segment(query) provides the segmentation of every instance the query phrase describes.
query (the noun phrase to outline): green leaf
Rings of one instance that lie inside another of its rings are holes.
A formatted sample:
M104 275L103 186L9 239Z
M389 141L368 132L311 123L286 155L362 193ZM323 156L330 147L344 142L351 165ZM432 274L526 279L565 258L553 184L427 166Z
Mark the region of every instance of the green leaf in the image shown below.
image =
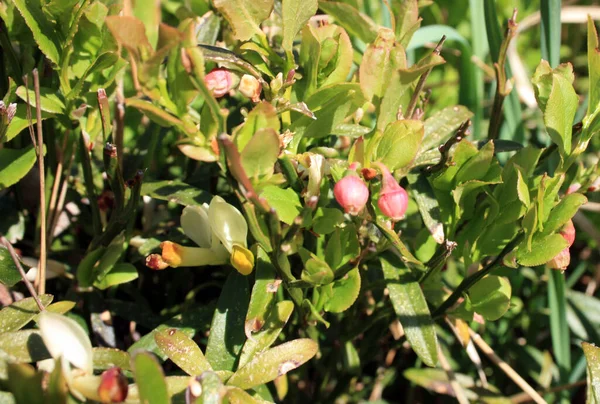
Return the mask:
M328 241L325 250L325 259L329 266L335 271L339 268L344 265L352 259L357 257L360 253L360 247L356 227L352 224L347 224L345 227L336 229Z
M247 328L249 327L251 331L255 332L260 330L264 324L265 318L271 311L276 299L276 271L266 252L259 246L257 249L257 254L255 276L255 281L251 295L245 323Z
M297 339L282 344L255 356L253 360L240 369L228 380L227 385L231 386L235 386L246 390L268 382L297 368L309 360L317 353L318 347L317 343L310 339Z
M139 352L132 358L132 368L134 371L135 380L137 385L140 401L144 403L153 404L161 404L170 402L163 370L152 354L145 352Z
M582 342L583 351L587 361L588 390L588 402L600 403L600 348L592 344L586 342Z
M39 309L34 299L32 297L23 299L4 308L0 312L0 334L3 333L19 330L31 321L39 313ZM50 304L53 300L53 296L49 294L39 295L40 301L44 307Z
M6 353L12 361L23 362L27 363L40 361L51 358L51 356L46 347L43 341L39 330L28 329L19 331L2 333L0 335L0 350Z
M597 31L592 17L588 15L588 20L587 27L588 31L587 36L587 53L588 59L589 89L588 110L587 115L591 115L600 103L600 43Z
M573 86L573 71L571 65L562 65L552 71L547 62L542 61L536 70L532 80L537 99L544 116L544 123L548 134L552 140L557 145L562 156L566 156L570 154L571 150L572 125L578 106L579 100Z
M11 140L29 126L29 121L27 118L27 108L25 104L20 104L17 106L17 110L7 130L5 140L7 142ZM54 115L42 111L42 121ZM35 125L37 121L36 115L32 110L32 125L36 126Z
M567 223L577 212L580 206L587 203L587 199L583 194L577 193L574 193L564 196L556 206L551 210L547 220L544 224L544 230L542 234L547 235L557 231L561 229L563 225Z
M331 284L331 295L325 303L324 308L325 311L333 313L342 313L351 307L358 297L361 286L361 278L358 267L356 267L346 274L345 276Z
M422 151L426 151L439 146L448 140L461 124L465 122L473 116L473 113L464 106L458 105L459 106L447 107L435 113L424 121L424 134L420 149Z
M269 17L273 8L274 0L212 0L213 6L219 10L229 23L233 31L234 38L241 41L249 40L254 34L262 34L259 25Z
M182 121L178 118L172 115L161 108L147 101L134 98L129 98L125 100L126 106L135 108L146 115L150 120L163 127L168 127L175 126L181 128L184 126Z
M210 194L203 190L194 187L178 180L171 180L167 181L144 182L142 185L141 194L157 199L176 203L180 205L189 206L201 205L203 203L209 203L212 198Z
M21 180L31 169L35 164L37 157L36 151L33 145L22 149L12 149L4 148L0 149L0 190L7 188Z
M292 301L285 300L277 303L269 312L260 331L252 335L252 339L247 339L240 355L239 366L241 368L251 361L256 354L263 351L268 348L274 343L293 312L294 306Z
M360 12L355 8L349 4L341 3L343 2L325 1L321 0L319 3L319 8L327 14L332 16L338 24L345 28L348 32L357 37L365 43L371 43L377 38L377 25L372 21L370 17Z
M521 265L530 267L544 264L552 259L561 251L568 246L567 241L559 234L553 234L545 237L534 237L531 246L531 251L528 251L526 244L521 244L517 251L517 262Z
M334 208L318 208L315 213L313 220L312 230L318 234L324 235L329 234L335 231L337 226L344 222L344 216L342 212L338 209Z
M249 290L247 278L236 271L232 271L228 277L221 292L213 318L210 330L206 352L206 358L215 370L234 370L238 355L246 339L243 326L249 302Z
M245 391L241 389L234 387L228 387L227 392L225 396L229 404L261 404L265 402L252 396Z
M139 340L129 347L128 352L132 353L138 350L144 350L152 352L160 356L165 360L166 358L158 348L155 341L154 336L157 333L164 330L175 328L191 338L198 332L203 332L209 329L211 317L214 311L214 304L211 303L206 305L197 307L191 310L186 311L173 317L164 323L160 325L144 336Z
M282 0L282 10L283 36L282 46L285 50L290 51L293 45L293 40L309 19L317 12L318 6L318 0Z
M57 94L56 90L44 87L40 87L40 92L41 110L50 113L60 114L65 112L65 104ZM29 96L29 103L32 109L32 115L35 115L36 101L35 92L32 90L26 91L24 86L17 87L16 94L25 102L27 102L27 92Z
M491 165L494 154L494 141L489 141L477 154L469 159L459 170L456 175L455 180L457 184L463 183L472 180L480 180L486 175Z
M408 341L415 352L426 365L433 367L437 365L438 343L434 324L426 301L419 283L413 279L411 273L401 261L394 256L390 255L380 258L384 276L392 304L406 335Z
M28 364L10 363L9 362L7 371L8 379L6 382L8 390L14 395L16 403L41 403L46 402L42 388L42 380L44 376L44 373L40 371L36 371L35 368Z
M421 143L424 133L424 129L423 122L415 120L402 120L389 124L384 131L383 137L378 145L376 158L388 167L392 171L409 165L416 155Z
M174 362L178 366L188 374L193 376L199 375L206 371L213 369L196 343L184 333L176 329L168 329L157 332L154 336L158 348Z
M530 201L529 189L526 182L523 178L523 176L520 170L517 170L517 191L518 199L528 208L531 202Z
M401 46L396 45L394 39L394 33L390 30L381 28L374 42L368 45L363 55L360 66L359 75L360 84L367 100L370 101L375 97L374 104L378 104L385 93L389 83L393 71L406 65L406 58L404 50Z
M78 283L82 287L90 287L94 281L94 271L97 263L102 257L106 251L106 247L101 246L94 250L87 253L85 257L81 260L77 268L76 275Z
M32 33L34 38L40 49L48 59L56 65L60 63L60 47L58 39L55 35L56 31L43 13L39 6L40 2L35 2L24 0L13 0L14 5L16 6Z
M414 257L414 256L406 246L401 240L397 233L392 230L388 229L386 225L379 221L376 224L377 228L383 233L385 237L394 247L400 254L404 262L411 263L421 267L423 266L423 263Z
M95 347L93 349L93 361L94 369L101 370L105 370L115 366L119 367L123 370L131 370L131 357L128 353L115 348Z
M107 272L105 276L98 280L94 281L94 286L99 289L104 290L110 287L130 282L138 278L138 273L136 268L132 264L123 262L116 264Z
M411 183L411 187L410 190L418 206L422 218L425 225L432 236L436 243L441 244L445 238L439 203L435 196L433 189L425 176L421 174L416 178L408 176Z
M280 122L275 107L268 102L262 101L253 108L249 113L244 123L234 129L234 140L238 150L243 151L247 144L258 131L262 129L271 128L277 133L280 131Z
M0 282L4 285L9 287L13 286L21 280L21 276L8 250L4 247L0 245Z
M314 119L307 116L303 116L295 120L289 130L295 132L294 139L291 144L296 145L300 141L302 137L310 137L321 138L328 135L351 114L364 103L365 98L358 83L339 83L321 88L310 96L306 101L308 108L314 112L315 118Z
M325 285L331 283L334 277L334 274L332 270L326 262L316 255L302 247L298 250L304 263L304 269L301 274L301 279L306 282L312 285Z
M291 225L296 217L300 215L302 208L298 194L291 188L283 189L273 185L269 185L264 188L261 197L265 198L271 208L275 209L280 220L287 224Z
M480 314L488 321L494 321L502 317L509 308L511 295L512 291L510 282L505 278L492 275L488 275L471 287L468 292L470 300L473 310Z
M93 282L99 282L101 285L105 276L112 271L113 268L123 254L127 247L125 240L125 233L122 232L114 238L107 247L99 261L93 268L93 274L92 276Z
M271 128L265 128L257 131L248 142L245 146L240 156L242 166L249 178L257 178L262 175L272 174L280 151L280 142L278 134Z
M419 18L418 1L416 0L405 0L400 2L396 1L392 2L391 8L395 18L396 24L396 40L401 43L404 47L408 46L413 34L421 25L421 18Z

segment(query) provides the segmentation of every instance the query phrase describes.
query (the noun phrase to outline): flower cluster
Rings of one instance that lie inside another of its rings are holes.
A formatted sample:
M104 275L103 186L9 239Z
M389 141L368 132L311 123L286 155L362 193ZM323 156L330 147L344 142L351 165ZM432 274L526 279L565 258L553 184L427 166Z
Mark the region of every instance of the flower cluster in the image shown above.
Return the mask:
M240 77L228 70L223 68L216 68L204 76L204 82L209 90L215 98L221 98L237 87L240 93L254 102L259 102L262 89L262 86L255 76L245 74Z
M358 175L356 171L356 164L352 164L346 172L343 178L334 185L334 195L337 201L347 214L357 215L364 209L369 197L369 190L365 183ZM385 165L380 163L373 163L380 171L382 175L382 186L377 204L382 213L394 221L400 220L404 217L408 204L408 193L401 187Z

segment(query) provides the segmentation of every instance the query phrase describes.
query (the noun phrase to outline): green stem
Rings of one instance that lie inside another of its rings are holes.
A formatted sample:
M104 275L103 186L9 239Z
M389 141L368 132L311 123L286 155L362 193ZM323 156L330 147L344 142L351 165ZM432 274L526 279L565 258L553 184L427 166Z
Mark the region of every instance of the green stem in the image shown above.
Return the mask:
M92 225L94 236L99 236L102 232L99 206L97 202L97 197L94 186L90 153L87 148L83 134L78 126L76 130L79 135L79 152L83 171L86 190L90 205L92 217Z
M515 238L508 243L497 257L485 267L462 281L456 289L431 315L435 318L444 315L467 291L481 279L501 265L504 257L514 250L524 237L524 233L519 233Z

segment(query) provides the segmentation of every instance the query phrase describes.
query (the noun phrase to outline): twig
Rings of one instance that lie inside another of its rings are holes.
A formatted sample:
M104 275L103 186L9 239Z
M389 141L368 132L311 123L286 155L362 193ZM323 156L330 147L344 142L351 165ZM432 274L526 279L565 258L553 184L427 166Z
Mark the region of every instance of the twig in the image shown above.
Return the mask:
M45 178L42 123L40 89L38 69L33 70L34 87L36 103L36 115L38 158L38 164L40 180L39 186L40 188L40 233L40 255L37 281L39 294L45 294L46 274L46 258L47 254L46 231L47 227L46 216Z
M457 247L457 243L449 240L446 240L444 244L439 246L438 250L434 256L426 263L427 271L423 274L419 280L419 284L424 284L427 280L427 279L441 270L452 253L453 250Z
M45 310L45 309L38 296L35 289L31 283L27 278L24 270L14 249L12 245L4 236L0 234L0 242L6 247L10 254L13 261L18 269L23 281L37 305L41 312Z
M514 382L538 404L547 404L547 402L540 396L538 392L529 385L521 376L496 354L492 348L481 338L481 336L469 328L469 332L473 341L483 353L487 355L490 360L496 365Z
M425 168L424 172L429 175L445 168L448 162L450 149L456 144L460 142L462 139L470 134L468 130L471 124L471 120L467 120L467 121L460 125L455 134L442 145L439 146L438 149L441 154L440 161L436 164Z
M543 391L538 391L540 395L558 392L586 385L586 380L581 380L576 382L554 387ZM510 397L510 401L515 404L526 403L534 400L526 393L520 393Z
M466 293L472 286L502 263L503 258L515 249L514 248L522 241L525 234L521 232L512 240L506 245L499 255L492 260L487 266L470 276L465 278L448 298L432 313L432 317L438 317L444 314L449 309L462 297L463 293Z
M438 346L438 358L441 365L443 369L446 373L451 387L457 400L461 404L469 404L469 401L466 396L464 390L457 380L453 371L440 346Z
M119 165L119 169L123 171L124 143L124 118L125 112L123 90L123 82L121 79L117 87L115 111L115 143L117 150L117 157Z
M29 123L28 127L30 135L30 137L35 148L37 149L37 144L33 128L31 112L31 106L29 97L28 76L27 75L23 76L24 86L25 84L26 102L27 106L26 107L26 116Z
M426 80L431 72L433 68L430 68L422 74L418 81L413 94L409 103L405 116L410 118L412 116L418 100L419 95L422 90ZM433 50L433 54L439 55L441 51L442 46L446 39L446 36L444 35Z
M488 140L494 140L498 138L502 116L502 108L504 100L508 95L512 89L512 86L507 86L506 63L506 56L508 48L512 39L516 35L518 24L516 23L517 9L514 9L512 17L508 21L508 23L504 38L499 53L498 62L494 64L496 74L497 86L492 109L488 133Z
M218 140L225 155L230 170L235 179L241 184L244 197L249 200L264 212L270 212L270 208L266 200L259 197L245 171L241 164L241 158L238 150L232 141L229 135L225 134L218 135Z

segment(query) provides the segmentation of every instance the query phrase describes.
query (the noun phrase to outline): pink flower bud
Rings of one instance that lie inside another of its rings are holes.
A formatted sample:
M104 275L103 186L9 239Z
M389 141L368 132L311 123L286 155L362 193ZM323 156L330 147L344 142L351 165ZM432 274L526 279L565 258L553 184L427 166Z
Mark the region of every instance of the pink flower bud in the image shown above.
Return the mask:
M123 374L120 368L116 367L112 367L101 374L101 381L98 390L98 395L103 403L125 402L128 394L128 383L127 379Z
M231 90L232 86L232 73L225 69L220 68L216 68L204 76L204 81L207 87L214 97L219 98L224 96Z
M581 184L577 183L574 183L569 186L566 192L566 195L568 195L572 193L576 192L581 188Z
M408 194L397 182L384 164L378 164L379 167L382 173L382 187L380 192L380 196L378 200L378 205L383 214L395 221L397 221L403 218L407 209L408 203Z
M547 263L547 266L552 269L556 269L565 270L568 266L570 262L570 255L569 248L567 247L558 254L551 260Z
M569 247L574 243L576 231L575 230L572 220L570 220L561 228L560 233L563 237L568 243L568 247Z
M345 212L354 215L360 214L367 202L369 195L369 190L363 181L355 174L350 173L337 182L334 187L334 195L338 203L343 207Z
M245 74L241 77L238 89L243 95L249 98L254 102L260 102L260 95L262 90L262 86L260 82L252 75Z

